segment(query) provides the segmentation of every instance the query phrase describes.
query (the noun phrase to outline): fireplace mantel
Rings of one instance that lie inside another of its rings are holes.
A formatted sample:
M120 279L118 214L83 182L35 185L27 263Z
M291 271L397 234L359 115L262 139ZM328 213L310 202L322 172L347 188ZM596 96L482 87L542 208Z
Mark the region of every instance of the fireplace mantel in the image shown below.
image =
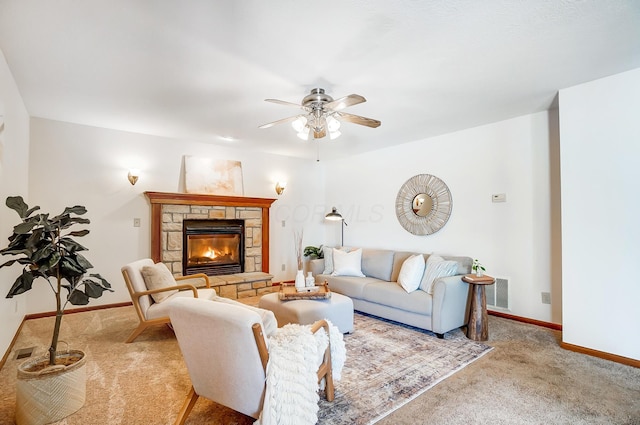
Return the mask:
M162 205L191 205L237 207L243 207L260 208L262 212L261 216L262 222L262 272L269 273L269 209L271 205L276 199L268 198L239 197L231 196L179 193L151 192L148 191L144 193L151 203L151 258L156 262L162 261Z
M268 208L277 199L267 198L239 197L233 196L211 195L202 194L180 193L150 192L148 190L145 194L152 204L192 205L217 205L243 207L253 207Z

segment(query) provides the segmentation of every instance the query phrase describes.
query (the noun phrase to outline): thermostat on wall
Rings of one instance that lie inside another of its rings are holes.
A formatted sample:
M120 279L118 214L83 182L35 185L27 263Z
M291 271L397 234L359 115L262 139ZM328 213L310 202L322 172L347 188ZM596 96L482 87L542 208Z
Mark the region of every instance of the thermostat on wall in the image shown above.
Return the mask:
M499 202L506 202L506 194L502 193L503 194L493 194L492 197L492 202L496 203Z

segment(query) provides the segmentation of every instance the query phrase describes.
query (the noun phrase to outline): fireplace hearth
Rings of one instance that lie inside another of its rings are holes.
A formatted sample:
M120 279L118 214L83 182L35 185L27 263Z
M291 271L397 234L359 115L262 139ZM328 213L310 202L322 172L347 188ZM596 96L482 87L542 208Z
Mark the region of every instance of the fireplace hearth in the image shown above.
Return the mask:
M232 274L244 272L244 220L219 219L194 219L183 221L183 271L183 275L190 275L198 273L204 273L211 276Z

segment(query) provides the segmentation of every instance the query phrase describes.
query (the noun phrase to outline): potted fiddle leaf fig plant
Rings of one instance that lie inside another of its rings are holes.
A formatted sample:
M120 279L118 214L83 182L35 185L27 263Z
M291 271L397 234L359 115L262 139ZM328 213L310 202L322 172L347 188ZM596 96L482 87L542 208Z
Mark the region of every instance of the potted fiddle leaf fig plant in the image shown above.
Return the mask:
M110 283L98 273L86 274L93 266L80 252L88 250L72 238L88 235L89 229L71 230L72 226L90 224L89 220L80 216L86 213L86 207L78 205L66 208L61 214L52 217L47 213L37 213L39 206L29 207L20 196L11 196L6 199L6 206L16 211L22 221L14 227L7 247L0 250L0 254L14 257L0 265L0 269L18 264L22 267L19 275L12 285L6 297L10 298L29 291L38 280L46 283L52 290L56 302L55 321L48 355L29 360L19 366L16 394L16 421L18 425L54 422L75 412L84 404L86 388L85 354L79 350L67 350L63 352L58 350L61 321L67 305L87 305L91 299L100 298L105 291L113 292ZM38 403L28 402L37 397ZM46 406L50 401L54 406Z

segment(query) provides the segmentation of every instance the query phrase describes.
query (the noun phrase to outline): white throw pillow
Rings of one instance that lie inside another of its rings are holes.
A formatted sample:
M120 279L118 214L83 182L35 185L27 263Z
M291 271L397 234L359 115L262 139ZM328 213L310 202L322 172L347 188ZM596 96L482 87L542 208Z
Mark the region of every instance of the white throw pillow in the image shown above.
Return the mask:
M419 288L425 268L425 262L423 254L415 254L406 259L403 263L398 278L398 282L407 293L412 292Z
M362 249L358 249L348 252L338 249L333 249L333 262L334 270L332 274L334 276L352 276L365 277L361 270L361 265Z
M427 260L423 277L419 287L426 292L433 295L433 285L436 279L441 277L452 276L457 273L458 263L455 261L445 261L442 257L434 255L430 255Z
M323 247L324 258L324 262L325 268L322 274L332 274L334 270L333 254L333 250L336 249L347 252L351 252L349 251L353 248L350 248L342 246L337 248L327 247Z
M160 262L150 266L144 266L140 270L146 286L148 290L160 289L170 287L178 285L177 284L172 274L164 263ZM165 299L178 292L178 290L172 290L151 294L151 296L155 302L159 303L165 300Z

